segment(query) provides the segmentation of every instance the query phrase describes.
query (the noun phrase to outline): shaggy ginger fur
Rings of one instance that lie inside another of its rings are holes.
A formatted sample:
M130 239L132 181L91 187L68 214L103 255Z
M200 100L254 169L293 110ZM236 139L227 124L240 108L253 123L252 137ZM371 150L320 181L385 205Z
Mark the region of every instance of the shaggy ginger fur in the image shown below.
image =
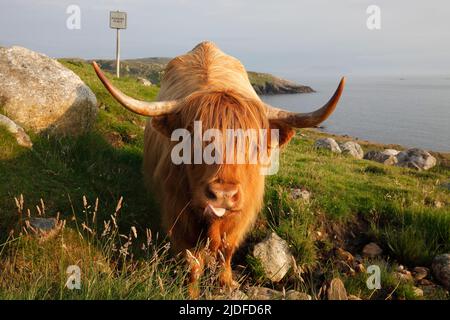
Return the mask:
M177 107L176 112L149 120L145 132L144 167L145 178L158 197L161 207L163 227L170 237L175 252L183 252L187 249L192 251L200 264L192 263L190 294L195 297L199 294L195 284L202 272L204 260L203 249L195 250L197 244L209 242L209 251L215 254L220 250L226 260L219 278L222 285L233 286L230 263L234 251L239 246L255 219L262 206L264 189L264 176L259 173L260 166L256 164L190 165L174 165L171 160L171 151L176 142L170 142L170 134L174 129L185 128L191 131L195 120L202 121L203 132L210 127L223 131L227 129L270 129L261 101L252 87L244 67L238 60L225 54L210 42L203 42L195 47L191 52L173 59L168 65L161 83L161 88L158 100L185 99ZM239 196L240 210L228 212L221 218L204 215L204 209L208 201L204 191L207 185L215 180L225 187L231 185L239 187ZM289 130L288 139L293 134Z

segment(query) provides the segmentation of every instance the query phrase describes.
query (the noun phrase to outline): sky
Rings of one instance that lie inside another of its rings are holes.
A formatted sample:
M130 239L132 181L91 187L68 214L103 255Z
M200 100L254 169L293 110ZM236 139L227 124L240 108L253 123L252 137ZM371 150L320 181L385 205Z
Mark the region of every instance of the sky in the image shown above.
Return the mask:
M147 57L172 57L185 53L204 40L214 41L223 51L240 59L248 70L274 73L281 76L296 78L300 77L353 75L367 76L450 75L450 0L423 1L419 0L276 0L129 0L125 1L113 0L0 0L0 46L20 45L53 57L115 58L115 30L109 28L109 11L115 10L126 11L128 15L128 28L121 31L121 59ZM369 15L366 11L369 5L377 5L380 9L380 30L368 30L366 23ZM70 15L65 12L70 4L80 7L80 29L69 30L65 24Z

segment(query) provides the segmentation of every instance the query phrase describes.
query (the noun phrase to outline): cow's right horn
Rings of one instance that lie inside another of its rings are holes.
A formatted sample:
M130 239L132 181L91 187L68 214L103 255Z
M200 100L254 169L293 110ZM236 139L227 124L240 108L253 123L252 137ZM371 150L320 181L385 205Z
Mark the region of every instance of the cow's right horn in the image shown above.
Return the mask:
M312 127L316 126L327 119L335 109L338 102L342 94L345 84L345 78L342 78L334 94L326 104L322 107L312 112L304 113L299 113L286 111L282 109L273 107L267 104L266 103L266 107L267 117L272 120L276 120L295 128L301 128Z
M103 84L113 97L126 108L131 111L138 114L146 116L159 116L167 114L172 112L176 107L179 101L177 100L161 101L149 102L137 100L126 95L118 89L108 80L99 67L95 61L92 62L95 71L97 75Z

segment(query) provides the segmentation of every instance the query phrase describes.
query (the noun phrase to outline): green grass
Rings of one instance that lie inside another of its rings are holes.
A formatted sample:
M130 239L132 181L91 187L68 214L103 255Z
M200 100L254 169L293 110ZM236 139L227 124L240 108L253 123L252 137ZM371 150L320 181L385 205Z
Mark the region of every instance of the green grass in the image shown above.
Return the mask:
M160 245L154 235L145 232L145 246L133 247L133 242L142 237L136 238L134 232L121 233L114 223L120 221L120 205L108 220L108 227L98 228L93 220L95 204L90 205L87 200L83 206L85 226L75 219L69 220L67 224L56 238L50 238L43 241L36 241L33 235L28 236L23 234L15 238L13 243L7 246L0 263L2 279L0 287L0 299L182 299L186 294L183 284L187 272L180 263L169 256L168 251L169 247ZM65 286L68 278L67 270L72 264L80 267L81 285L79 289L68 290ZM139 251L140 260L135 259L133 252Z
M0 243L6 243L0 247L0 298L53 299L111 299L186 298L184 265L168 255L163 246L166 242L163 235L144 250L141 245L147 243L146 230L151 228L154 236L159 229L159 210L153 198L145 190L142 177L143 128L146 119L122 108L101 85L91 67L82 61L62 60L63 64L74 71L96 94L99 106L98 120L92 131L76 138L58 138L32 135L33 150L17 147L13 136L0 127ZM258 263L249 257L251 244L262 239L272 229L289 242L298 267L304 272L298 277L293 270L283 283L273 285L278 289L301 289L316 298L324 297L318 293L324 279L333 276L335 269L329 266L331 249L353 241L346 236L358 222L364 237L378 242L392 261L411 267L429 265L436 254L450 251L450 226L449 191L438 186L450 180L450 169L442 164L426 172L417 172L410 169L384 166L377 163L315 150L313 146L315 139L325 135L314 130L302 130L305 136L296 135L282 154L279 174L267 178L264 209L240 254L236 255L235 263L244 265L247 283L268 285ZM28 207L34 216L43 199L47 216L59 215L68 221L64 231L57 238L41 243L26 234L19 235L19 215L14 199L22 194L25 202L22 216ZM384 274L386 290L374 293L366 291L364 273L344 279L349 291L364 298L383 299L387 297L413 299L411 284L397 285L392 278L392 264L380 260ZM156 97L159 88L142 86L133 78L110 79L122 90L135 98L151 100ZM75 263L82 263L85 277L82 290L70 291L64 288L66 266ZM109 221L121 196L123 200L115 237L102 237L103 221ZM290 188L306 187L313 195L308 203L290 198ZM138 238L128 247L129 255L122 256L118 250L125 244L121 233L129 238L132 225L137 228ZM99 198L96 222L90 226L95 235L82 228L81 223L90 219L93 203ZM118 147L111 145L109 135L117 132L122 142ZM383 147L379 145L362 144L365 151ZM353 254L362 249L359 243L350 247ZM92 206L88 209L83 202L83 195ZM437 200L445 205L438 209L434 204ZM319 239L316 235L318 231L325 235ZM204 298L212 292L208 286ZM16 232L11 237L9 231L15 228ZM205 287L212 284L206 279ZM157 251L158 259L152 259Z

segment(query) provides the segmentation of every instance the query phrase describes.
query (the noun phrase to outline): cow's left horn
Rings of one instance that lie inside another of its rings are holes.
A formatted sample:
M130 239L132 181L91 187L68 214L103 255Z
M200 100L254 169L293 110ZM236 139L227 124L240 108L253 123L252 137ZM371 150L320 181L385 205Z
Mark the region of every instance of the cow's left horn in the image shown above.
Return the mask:
M276 108L266 104L267 116L270 119L274 120L278 120L288 125L293 127L300 128L312 127L316 126L328 118L334 110L341 96L345 83L345 78L343 77L340 82L334 94L328 102L324 106L317 110L312 112L306 113L299 113L291 112Z
M149 102L137 100L126 95L118 89L108 80L99 67L95 61L92 62L95 71L97 75L103 84L106 88L117 101L121 103L124 107L131 111L141 115L148 116L158 116L170 113L174 110L179 101L177 100L161 101Z

